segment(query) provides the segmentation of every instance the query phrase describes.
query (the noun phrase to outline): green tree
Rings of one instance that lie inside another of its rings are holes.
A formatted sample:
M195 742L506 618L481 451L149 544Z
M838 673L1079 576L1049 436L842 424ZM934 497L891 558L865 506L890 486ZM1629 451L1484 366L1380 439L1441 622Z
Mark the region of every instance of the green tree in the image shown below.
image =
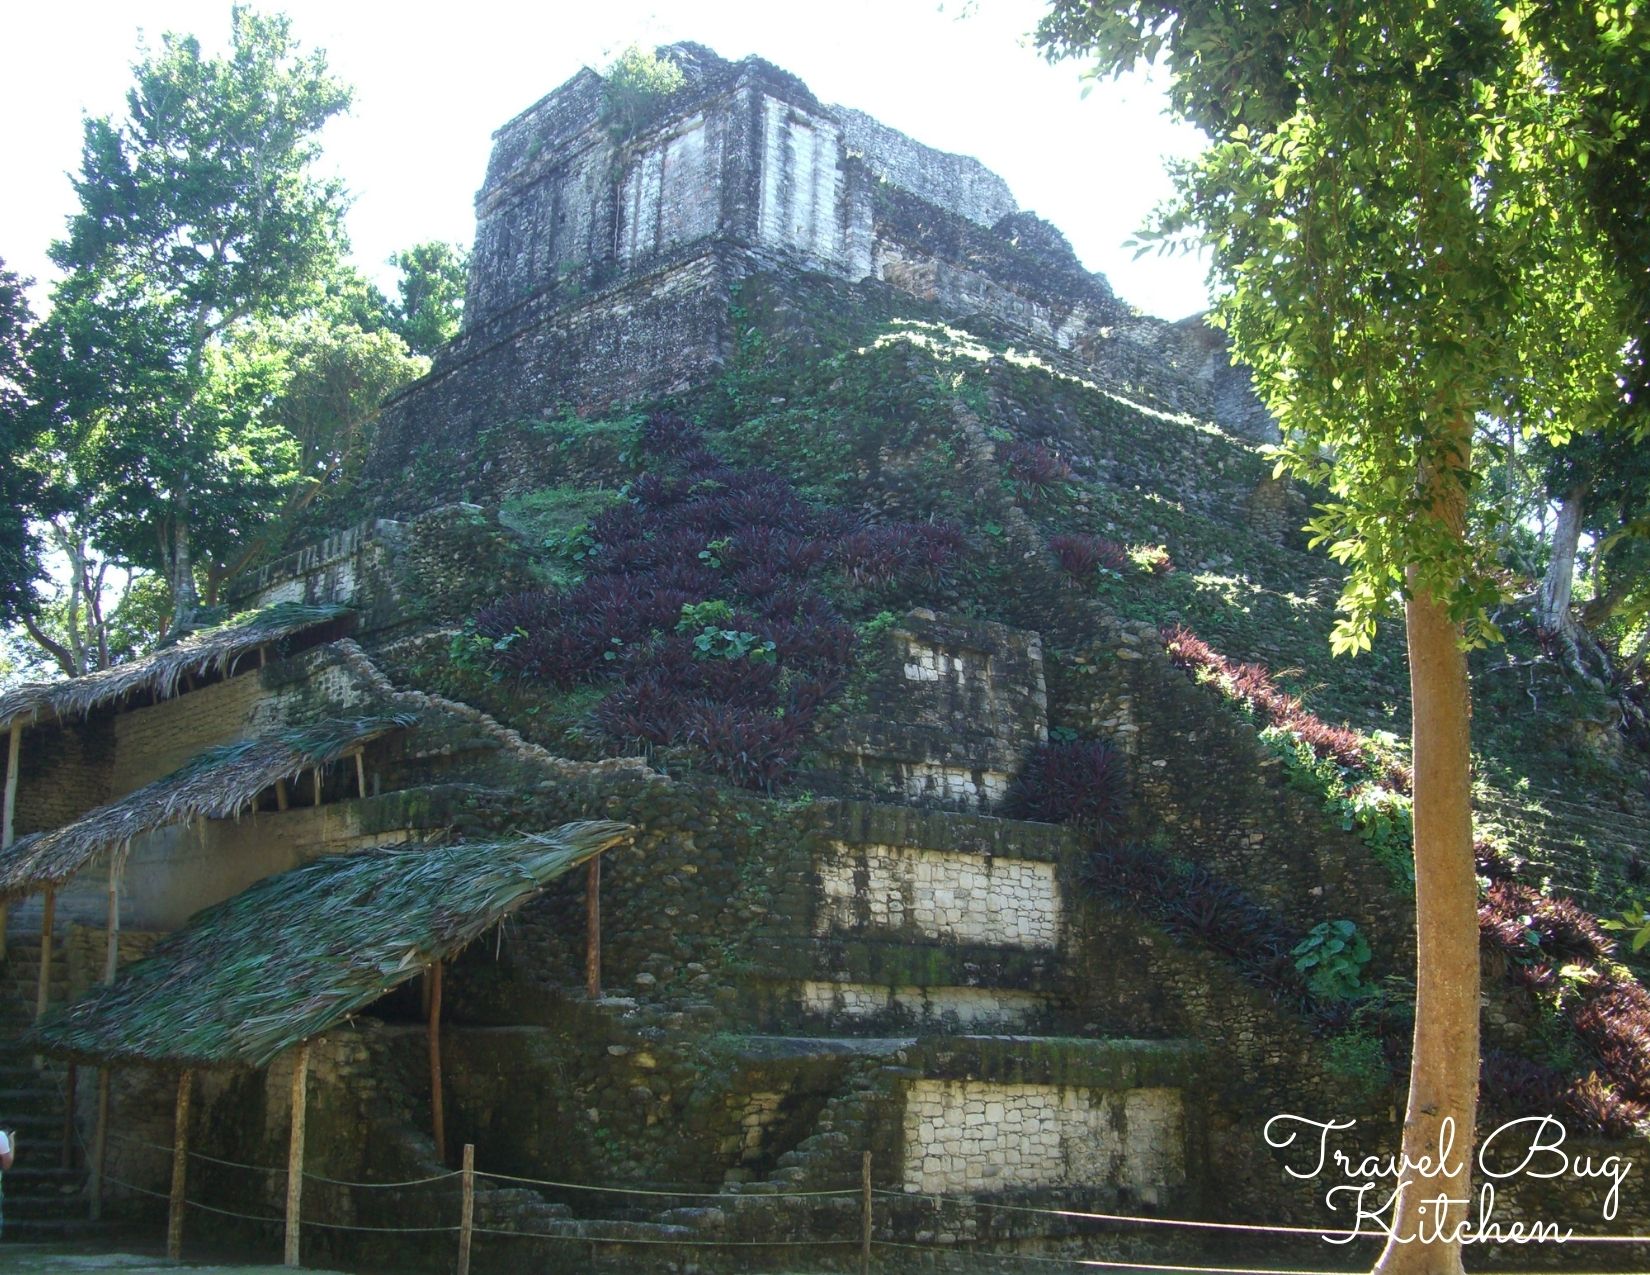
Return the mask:
M1484 5L1405 0L1346 6L1230 0L1102 6L1056 0L1038 35L1049 55L1086 57L1103 74L1158 60L1167 69L1172 109L1205 129L1211 145L1177 174L1179 199L1156 228L1164 240L1205 237L1222 290L1216 311L1285 433L1279 462L1326 493L1310 529L1348 569L1333 647L1348 654L1367 647L1381 611L1401 596L1406 620L1413 706L1414 816L1418 953L1416 1023L1402 1150L1413 1166L1454 1136L1447 1173L1402 1178L1378 1272L1452 1273L1462 1270L1454 1227L1465 1219L1478 1067L1479 958L1471 816L1467 645L1496 637L1486 609L1495 600L1493 542L1468 533L1467 502L1478 479L1472 449L1477 418L1508 415L1519 428L1561 435L1596 427L1611 413L1624 331L1623 283L1579 179L1591 152L1613 146L1576 82L1558 85L1553 54L1516 16ZM1573 29L1593 41L1644 38L1632 14L1604 10L1594 26Z
M328 74L323 54L302 54L285 19L234 8L229 55L208 59L194 37L165 36L160 50L137 63L124 121L87 120L80 176L74 182L80 208L51 255L66 276L55 290L45 367L57 426L57 453L77 474L104 548L161 572L170 589L175 627L189 625L199 605L194 569L201 554L226 561L297 476L298 448L287 432L265 419L280 383L280 366L246 331L257 322L299 311L313 300L332 272L342 246L342 190L312 174L320 128L349 104L349 92Z
M430 357L457 334L461 321L469 271L469 253L459 246L441 241L428 241L392 255L388 262L399 269L398 300L390 309L389 326L414 354Z
M615 142L622 144L634 137L660 116L670 98L684 86L685 76L674 60L632 44L618 55L605 72L603 120Z
M39 545L27 512L38 507L40 479L27 461L39 423L27 388L31 379L28 360L34 325L26 294L27 282L6 268L0 259L0 625L17 620L33 604L32 584L39 575Z

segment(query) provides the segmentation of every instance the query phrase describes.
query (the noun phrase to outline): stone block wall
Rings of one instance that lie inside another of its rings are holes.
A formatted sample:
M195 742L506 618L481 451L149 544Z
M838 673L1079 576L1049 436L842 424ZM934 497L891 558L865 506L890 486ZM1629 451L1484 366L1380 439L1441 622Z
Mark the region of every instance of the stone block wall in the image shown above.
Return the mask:
M115 760L115 734L112 714L101 712L88 719L46 722L24 728L20 746L14 831L17 836L60 826L109 801L114 794L110 774Z
M815 917L816 934L862 929L901 930L913 936L957 942L1004 946L1053 947L1057 943L1062 917L1060 892L1054 863L987 858L907 846L847 845L837 842L815 860L824 898Z
M1173 1089L1136 1089L1114 1092L1040 1084L1006 1084L984 1081L920 1079L910 1084L905 1100L903 1186L910 1193L961 1194L1031 1188L1112 1186L1129 1188L1143 1204L1157 1203L1159 1190L1185 1183L1185 1119L1180 1092Z
M961 810L989 810L999 805L1030 750L1048 737L1040 635L987 622L967 622L919 609L907 614L889 635L862 709L828 734L821 747L826 780L854 794Z

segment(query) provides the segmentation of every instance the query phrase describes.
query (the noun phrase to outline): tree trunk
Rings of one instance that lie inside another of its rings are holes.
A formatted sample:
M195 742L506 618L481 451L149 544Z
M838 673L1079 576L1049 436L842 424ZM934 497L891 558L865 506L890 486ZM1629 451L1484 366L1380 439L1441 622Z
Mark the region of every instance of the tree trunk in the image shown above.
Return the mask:
M172 632L181 632L191 625L199 608L199 601L195 585L191 552L188 512L181 497L173 496L173 513L174 521L169 578L172 606Z
M1375 1268L1376 1275L1459 1275L1463 1270L1456 1230L1468 1223L1479 1064L1480 957L1471 809L1470 704L1468 670L1460 625L1451 620L1446 603L1413 584L1406 614L1413 714L1414 830L1417 957L1417 998L1410 1084L1401 1144L1403 1164L1396 1205L1388 1216L1388 1240ZM1464 535L1464 488L1445 475L1434 475L1432 512L1454 536ZM1453 433L1460 454L1441 463L1466 469L1471 427L1464 423Z
M1570 612L1576 556L1585 508L1586 488L1578 486L1566 493L1561 501L1555 527L1549 565L1540 590L1537 615L1539 628L1554 634L1567 634L1575 627Z

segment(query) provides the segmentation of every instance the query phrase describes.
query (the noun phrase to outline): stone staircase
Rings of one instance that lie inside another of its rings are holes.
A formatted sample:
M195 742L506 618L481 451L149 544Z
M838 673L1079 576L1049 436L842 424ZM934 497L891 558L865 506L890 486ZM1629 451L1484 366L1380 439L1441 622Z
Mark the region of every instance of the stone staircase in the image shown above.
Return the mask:
M47 1061L37 1068L35 1056L18 1039L32 1021L38 986L40 952L38 940L14 935L7 945L0 966L0 1125L17 1131L18 1149L14 1167L4 1174L4 1234L7 1241L44 1241L81 1235L91 1228L84 1191L85 1177L79 1146L73 1149L69 1166L63 1160L66 1089L64 1069ZM61 942L54 947L51 998L58 1005L68 996L68 961Z
M809 944L776 937L758 963L772 990L763 999L787 1035L746 1037L749 1047L851 1058L809 1132L776 1156L762 1176L730 1171L716 1229L726 1235L752 1235L758 1198L802 1206L811 1192L847 1191L860 1184L863 1152L872 1151L875 1187L903 1192L903 1201L882 1200L879 1233L1016 1244L1061 1244L1072 1228L998 1213L979 1201L1003 1198L1038 1206L1176 1211L1194 1204L1186 1170L1193 1104L1182 1097L1196 1085L1200 1053L1189 1042L1098 1039L1072 1035L1064 951L1070 938L1067 902L1082 845L1063 828L946 811L848 801L831 804L813 866L819 885ZM935 1230L936 1197L944 1197L947 1222Z

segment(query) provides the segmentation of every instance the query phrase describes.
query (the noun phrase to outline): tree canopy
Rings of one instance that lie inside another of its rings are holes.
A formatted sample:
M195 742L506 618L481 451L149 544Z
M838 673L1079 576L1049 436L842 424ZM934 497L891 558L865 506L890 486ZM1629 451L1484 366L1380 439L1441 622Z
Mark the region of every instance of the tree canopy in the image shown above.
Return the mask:
M25 294L27 283L0 262L0 625L14 621L32 602L32 583L38 576L38 544L26 512L37 507L40 479L25 460L38 427L26 387L29 381L28 356L34 319Z
M1219 0L1103 6L1055 0L1038 33L1048 54L1088 59L1096 73L1120 73L1146 60L1166 69L1173 111L1204 129L1210 145L1176 173L1179 194L1153 230L1163 244L1202 238L1221 289L1215 313L1284 432L1278 462L1323 493L1309 530L1348 570L1333 645L1344 653L1367 648L1379 616L1401 597L1405 603L1414 714L1417 1020L1402 1152L1414 1163L1451 1135L1471 1141L1477 1080L1478 946L1471 817L1466 644L1494 639L1496 529L1468 526L1467 501L1480 479L1472 453L1476 421L1489 415L1558 439L1600 427L1616 409L1632 287L1617 266L1606 226L1583 180L1589 160L1622 146L1626 123L1597 111L1596 78L1614 46L1644 47L1645 27L1635 4L1592 6L1564 29L1580 51L1559 48L1520 18L1530 9L1398 0L1382 5L1308 5ZM1441 1207L1443 1240L1388 1244L1379 1271L1459 1272L1459 1243L1447 1238L1462 1206ZM1457 1175L1404 1179L1389 1223L1412 1240L1436 1193L1466 1200L1465 1167Z
M88 119L76 191L80 207L51 256L66 275L54 291L42 363L56 421L59 459L73 472L104 544L165 574L177 624L187 624L197 604L193 561L203 551L222 557L294 479L300 454L289 434L267 420L264 409L280 387L279 367L247 332L251 325L299 311L318 294L342 250L343 189L313 173L321 127L349 104L349 91L329 74L321 53L302 54L284 17L263 17L237 6L228 56L209 59L193 37L168 36L136 65L125 120Z

